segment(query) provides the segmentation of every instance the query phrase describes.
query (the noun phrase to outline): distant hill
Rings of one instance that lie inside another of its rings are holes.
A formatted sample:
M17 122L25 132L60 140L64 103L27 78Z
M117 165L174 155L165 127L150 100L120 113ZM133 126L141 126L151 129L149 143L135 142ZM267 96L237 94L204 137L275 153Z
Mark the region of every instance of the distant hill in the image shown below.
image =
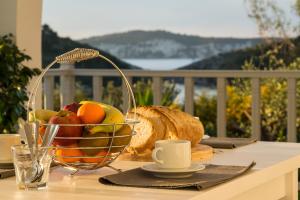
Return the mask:
M238 50L226 53L222 53L218 55L198 61L197 61L186 66L184 66L177 69L185 69L183 70L190 69L213 70L241 69L242 65L244 64L246 60L249 60L252 56L259 55L259 51L256 50L258 49L253 48L250 48L246 49Z
M192 35L178 34L166 31L156 30L158 31L145 31L137 30L121 33L117 33L100 36L96 36L80 40L79 42L88 44L94 47L102 49L120 58L191 58L200 60L222 53L254 46L262 40L258 38L225 38L201 37Z
M249 48L234 51L226 53L222 53L218 55L189 64L189 65L178 68L179 69L199 69L203 70L207 69L224 70L236 70L241 69L246 60L250 60L252 57L254 63L258 64L258 62L255 58L256 58L263 53L267 52L270 48L270 46L266 44L260 44L256 46ZM283 58L287 64L288 63L292 62L296 57L300 57L300 37L291 40L295 47L291 49L282 49L279 53L279 57ZM264 61L262 68L268 68L269 65L267 61Z
M61 55L61 54L76 48L90 48L98 50L101 54L112 60L116 65L123 69L140 69L139 67L129 64L106 52L96 48L89 45L80 43L69 38L65 38L61 37L55 32L47 25L43 25L42 32L42 65L45 66L54 60L56 56ZM105 67L109 69L113 67L104 60L96 59L92 59L90 60L81 62L76 64L76 68L99 68L104 69Z

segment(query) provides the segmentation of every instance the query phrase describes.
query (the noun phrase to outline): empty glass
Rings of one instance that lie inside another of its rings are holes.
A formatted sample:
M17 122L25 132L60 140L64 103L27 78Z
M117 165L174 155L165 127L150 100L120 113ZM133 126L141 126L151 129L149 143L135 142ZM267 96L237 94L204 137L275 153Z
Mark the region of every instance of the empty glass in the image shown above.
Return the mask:
M12 151L15 170L16 178L16 182L19 189L28 190L37 190L46 188L48 183L50 166L51 165L53 152L50 148L39 148L39 150L36 157L31 155L36 155L31 153L35 151L35 149L31 149L26 145L16 145L12 147Z

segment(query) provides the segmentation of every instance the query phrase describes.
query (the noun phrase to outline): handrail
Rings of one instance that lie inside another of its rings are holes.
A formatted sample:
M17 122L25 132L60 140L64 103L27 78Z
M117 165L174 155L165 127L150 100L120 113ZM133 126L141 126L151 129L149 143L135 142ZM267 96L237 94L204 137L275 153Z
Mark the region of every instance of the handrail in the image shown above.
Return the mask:
M278 70L274 71L260 70L160 70L122 70L126 75L132 77L132 76L145 77L182 77L205 78L300 78L300 70ZM119 76L118 72L108 69L74 69L73 74L76 76ZM69 70L59 69L51 69L47 75L50 76L54 76L67 75L69 72Z

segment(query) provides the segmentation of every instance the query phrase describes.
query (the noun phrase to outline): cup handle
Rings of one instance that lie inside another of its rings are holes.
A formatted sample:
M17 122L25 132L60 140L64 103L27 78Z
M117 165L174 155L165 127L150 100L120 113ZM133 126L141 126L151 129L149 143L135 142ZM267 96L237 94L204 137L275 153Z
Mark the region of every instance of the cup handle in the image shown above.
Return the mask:
M155 162L160 164L164 164L163 160L159 160L157 157L157 153L160 151L163 151L163 148L161 147L157 147L159 148L155 148L152 153L152 158Z

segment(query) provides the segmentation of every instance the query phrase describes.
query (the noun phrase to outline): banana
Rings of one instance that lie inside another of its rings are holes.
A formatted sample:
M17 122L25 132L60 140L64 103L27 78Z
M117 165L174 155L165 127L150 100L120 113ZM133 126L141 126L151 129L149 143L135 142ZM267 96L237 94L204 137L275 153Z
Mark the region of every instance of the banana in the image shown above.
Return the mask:
M92 101L81 101L80 104L91 103L95 103L101 106L104 110L106 115L104 120L100 123L105 124L112 124L116 123L116 124L125 122L125 119L123 113L113 106L98 102ZM102 125L100 126L96 126L90 129L90 133L93 134L100 132L112 132L114 131L114 127L111 125L106 126ZM116 125L115 127L115 131L117 131L122 128L123 125Z
M52 110L42 109L38 109L33 112L34 111L30 111L29 116L29 120L27 121L32 122L34 122L32 121L38 120L43 123L47 123L51 117L57 114L58 112Z

